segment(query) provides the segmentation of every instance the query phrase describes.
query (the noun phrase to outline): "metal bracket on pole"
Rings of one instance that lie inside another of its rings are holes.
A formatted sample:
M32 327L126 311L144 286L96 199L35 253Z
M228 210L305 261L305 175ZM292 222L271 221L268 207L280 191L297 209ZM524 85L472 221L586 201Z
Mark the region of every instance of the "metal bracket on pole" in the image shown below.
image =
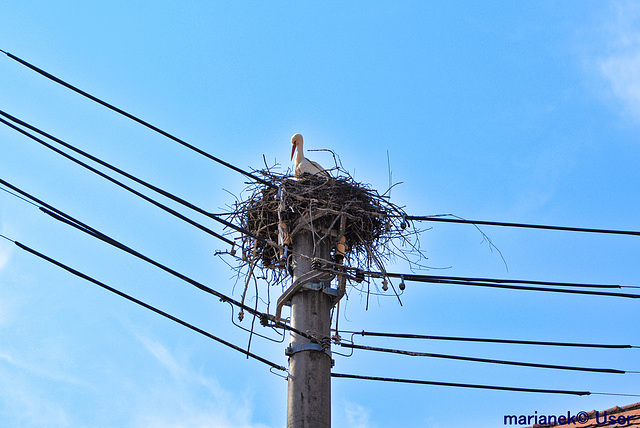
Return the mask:
M294 295L302 289L305 288L313 290L321 291L333 297L338 297L338 290L329 287L325 287L322 282L314 282L318 279L328 273L321 270L313 270L302 275L281 295L277 302L275 318L277 322L281 322L281 313L283 305L290 305L291 299ZM329 280L333 279L334 274L330 274L331 276Z
M326 353L331 358L331 351L326 349L321 345L317 343L305 343L303 344L294 346L290 346L285 349L285 355L290 356L296 353L304 351L315 351L322 352Z

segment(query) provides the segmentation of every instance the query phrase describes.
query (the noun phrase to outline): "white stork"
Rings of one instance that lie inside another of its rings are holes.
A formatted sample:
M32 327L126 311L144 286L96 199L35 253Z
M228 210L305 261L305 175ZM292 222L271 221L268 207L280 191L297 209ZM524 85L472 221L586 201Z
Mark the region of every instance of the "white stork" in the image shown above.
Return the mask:
M303 152L303 138L301 134L296 134L291 138L292 148L291 157L292 161L295 153L296 156L294 166L294 174L296 178L302 177L306 173L323 177L329 178L330 176L326 170L317 163L306 158Z

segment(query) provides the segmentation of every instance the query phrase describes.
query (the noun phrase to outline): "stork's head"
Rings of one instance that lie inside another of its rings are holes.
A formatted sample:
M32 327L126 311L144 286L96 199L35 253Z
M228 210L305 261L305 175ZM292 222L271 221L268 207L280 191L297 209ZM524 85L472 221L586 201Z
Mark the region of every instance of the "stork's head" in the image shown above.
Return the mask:
M297 133L298 134L293 135L291 139L292 146L291 159L292 161L296 150L298 146L301 146L303 142L303 138L301 134Z

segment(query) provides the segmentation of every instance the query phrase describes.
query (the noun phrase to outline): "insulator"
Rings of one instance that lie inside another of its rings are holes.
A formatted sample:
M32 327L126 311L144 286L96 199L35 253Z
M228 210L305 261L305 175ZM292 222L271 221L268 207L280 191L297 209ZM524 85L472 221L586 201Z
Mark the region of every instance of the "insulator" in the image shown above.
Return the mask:
M364 281L364 271L360 269L357 269L356 271L355 278L356 282L358 282L359 283Z
M401 277L401 281L399 285L399 289L401 290L405 290L406 286L404 281L404 277L402 275Z
M321 261L316 259L314 259L311 263L311 269L313 270L317 270L321 269L322 265Z
M387 281L385 278L382 283L382 288L385 292L386 291L388 290L388 286Z
M262 326L267 326L269 322L269 319L267 314L261 314L260 318L260 322Z

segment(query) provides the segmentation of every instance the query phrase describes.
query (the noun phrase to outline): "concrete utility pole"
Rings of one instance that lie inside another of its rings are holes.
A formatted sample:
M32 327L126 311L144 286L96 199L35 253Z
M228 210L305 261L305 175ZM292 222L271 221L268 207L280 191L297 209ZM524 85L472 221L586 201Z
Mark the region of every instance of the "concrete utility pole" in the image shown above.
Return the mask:
M331 325L330 312L335 300L331 295L330 282L317 277L308 282L303 281L312 274L311 262L312 256L330 261L330 247L325 241L317 246L315 256L313 250L313 239L310 231L304 231L293 236L293 247L296 253L307 257L295 256L293 263L293 276L294 284L303 282L290 297L291 311L291 326L300 331L312 335L320 341L313 341L292 332L290 345L286 350L289 360L287 421L287 428L331 427L331 374L332 360L330 352L330 331Z

